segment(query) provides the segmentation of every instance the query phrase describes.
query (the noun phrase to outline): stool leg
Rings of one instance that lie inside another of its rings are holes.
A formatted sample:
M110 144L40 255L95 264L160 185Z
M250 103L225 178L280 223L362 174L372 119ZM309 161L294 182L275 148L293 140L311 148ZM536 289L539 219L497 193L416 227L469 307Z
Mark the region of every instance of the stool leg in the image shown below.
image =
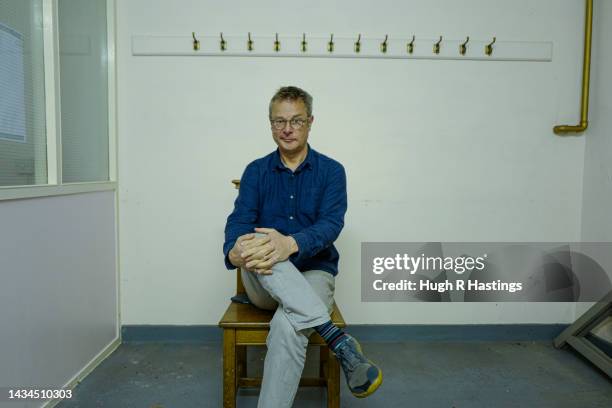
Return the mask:
M320 348L319 346L320 354L319 375L321 378L325 379L327 378L326 373L328 361L329 353L328 347L326 346L321 346Z
M323 348L326 350L328 355L327 360L327 408L340 408L340 366L338 360L328 347Z
M247 350L246 346L236 346L236 361L237 365L236 376L236 389L240 388L239 387L239 378L247 376Z
M235 329L224 329L223 342L223 408L236 408L236 344Z

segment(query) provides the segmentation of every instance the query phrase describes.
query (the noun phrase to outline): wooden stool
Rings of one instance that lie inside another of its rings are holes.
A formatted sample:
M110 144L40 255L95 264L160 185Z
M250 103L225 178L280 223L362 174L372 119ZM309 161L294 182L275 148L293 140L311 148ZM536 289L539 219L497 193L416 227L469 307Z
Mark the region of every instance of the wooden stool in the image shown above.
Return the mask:
M231 302L218 325L223 329L223 408L236 408L236 394L239 387L260 387L262 382L261 378L247 377L246 346L266 345L266 340L270 327L270 321L274 312L260 309L252 305ZM299 386L320 386L327 387L327 408L339 408L340 396L340 370L339 363L327 346L324 340L315 332L309 337L309 345L320 346L320 358L319 377L313 378L302 378ZM334 302L331 320L337 327L344 328L346 324L337 306ZM244 294L245 290L242 282L240 269L237 269L237 294ZM239 188L239 180L232 180L234 184Z

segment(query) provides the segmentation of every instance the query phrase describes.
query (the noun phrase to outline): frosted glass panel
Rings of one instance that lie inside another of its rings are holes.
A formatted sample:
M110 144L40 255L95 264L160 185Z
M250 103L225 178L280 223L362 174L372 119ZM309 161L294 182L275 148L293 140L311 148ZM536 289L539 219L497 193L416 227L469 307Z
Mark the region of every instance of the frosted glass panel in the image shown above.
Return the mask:
M105 181L109 179L108 136L108 60L107 55L106 0L58 0L60 71L63 183L95 181Z
M1 0L0 5L0 186L47 184L47 177L45 107L42 14L42 0Z

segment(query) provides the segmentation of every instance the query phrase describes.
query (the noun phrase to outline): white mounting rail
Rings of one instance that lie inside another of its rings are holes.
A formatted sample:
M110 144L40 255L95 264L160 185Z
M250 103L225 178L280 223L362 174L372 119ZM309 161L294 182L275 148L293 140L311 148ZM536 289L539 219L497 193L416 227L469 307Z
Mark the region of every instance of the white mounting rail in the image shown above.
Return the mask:
M460 46L466 39L441 39L439 54L434 54L434 46L441 38L432 39L416 38L412 54L408 54L408 43L413 39L388 37L386 54L381 51L381 44L384 40L384 36L380 38L360 38L360 53L355 52L355 45L357 38L333 37L333 52L328 51L329 37L306 37L307 47L305 52L301 50L302 36L279 36L280 50L274 51L275 36L259 36L251 35L253 49L250 52L247 48L248 35L236 36L223 35L226 45L224 52L220 46L221 36L194 36L200 41L200 50L193 50L193 36L164 36L138 35L132 36L132 54L136 56L206 56L261 57L305 57L328 58L369 58L414 59L525 61L552 61L553 44L549 41L502 41L496 39L490 56L485 54L485 46L491 43L493 39L470 39L467 45L465 56L460 54Z

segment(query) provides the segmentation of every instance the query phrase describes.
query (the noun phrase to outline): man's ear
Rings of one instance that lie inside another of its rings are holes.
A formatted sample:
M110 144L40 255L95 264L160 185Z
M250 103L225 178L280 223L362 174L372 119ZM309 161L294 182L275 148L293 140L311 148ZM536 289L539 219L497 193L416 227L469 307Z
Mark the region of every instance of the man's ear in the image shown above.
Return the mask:
M309 123L310 125L312 124L314 120L314 116L311 115L309 119Z

